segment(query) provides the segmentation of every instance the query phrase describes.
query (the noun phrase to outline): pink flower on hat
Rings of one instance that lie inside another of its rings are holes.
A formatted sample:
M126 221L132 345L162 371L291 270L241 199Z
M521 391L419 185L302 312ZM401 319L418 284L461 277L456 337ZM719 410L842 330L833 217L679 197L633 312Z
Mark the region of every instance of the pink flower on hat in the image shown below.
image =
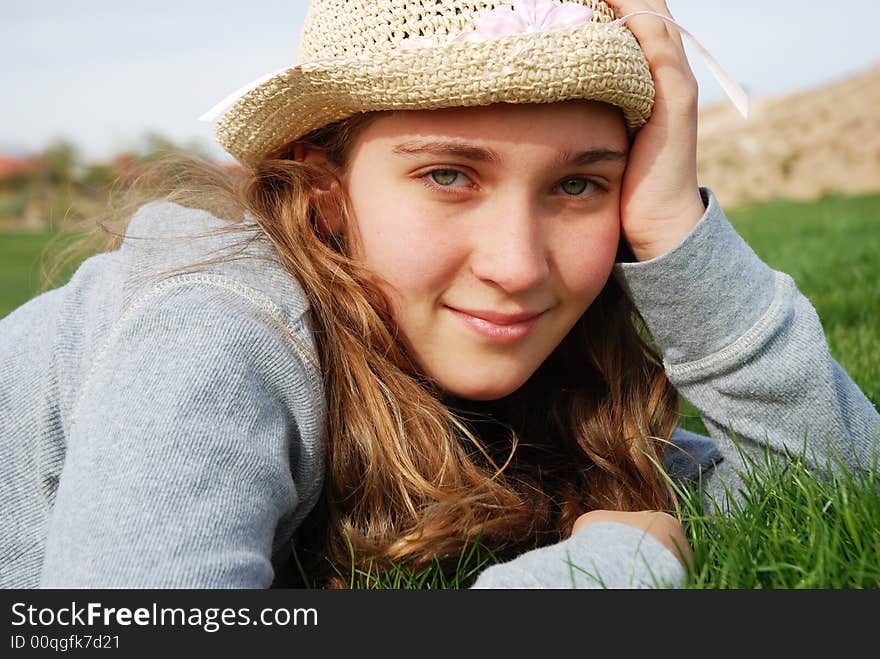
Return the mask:
M574 3L557 4L552 0L515 0L513 8L506 6L497 7L474 21L476 29L459 35L459 40L474 41L527 32L533 32L570 27L589 21L594 14L590 8Z
M593 9L572 2L557 4L552 0L514 0L513 6L499 6L476 19L474 23L476 29L463 31L451 38L450 42L463 42L482 41L502 36L570 27L590 21L594 14ZM399 47L407 50L428 47L436 45L433 39L423 36L412 36L400 43Z

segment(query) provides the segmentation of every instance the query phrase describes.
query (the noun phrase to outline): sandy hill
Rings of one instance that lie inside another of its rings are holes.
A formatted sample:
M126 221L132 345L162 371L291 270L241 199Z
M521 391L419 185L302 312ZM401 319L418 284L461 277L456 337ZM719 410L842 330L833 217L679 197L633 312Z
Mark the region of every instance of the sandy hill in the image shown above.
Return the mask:
M809 200L831 193L852 194L880 191L880 64L859 74L819 88L780 97L752 98L750 118L745 121L728 102L701 108L699 119L698 169L700 184L711 187L725 208L777 198Z

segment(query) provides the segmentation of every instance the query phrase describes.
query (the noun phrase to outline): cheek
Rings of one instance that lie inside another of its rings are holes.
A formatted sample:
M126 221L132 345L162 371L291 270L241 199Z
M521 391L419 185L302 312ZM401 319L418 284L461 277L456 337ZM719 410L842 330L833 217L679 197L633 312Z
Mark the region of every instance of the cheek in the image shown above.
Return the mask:
M362 261L374 272L379 274L405 294L420 291L427 292L444 281L451 262L440 240L432 240L430 236L409 226L395 226L394 221L388 221L374 231L367 229L363 237L363 250Z
M616 257L620 236L620 228L617 216L610 216L599 221L592 221L573 235L569 231L563 239L558 240L557 263L565 288L588 305L602 289L610 276Z
M354 242L356 257L373 272L381 276L406 297L420 291L428 291L443 282L446 272L453 268L452 239L435 218L423 218L420 210L411 203L402 200L401 190L377 183L374 178L366 189L359 188L357 179L352 181L350 193L355 225L352 229L359 238Z

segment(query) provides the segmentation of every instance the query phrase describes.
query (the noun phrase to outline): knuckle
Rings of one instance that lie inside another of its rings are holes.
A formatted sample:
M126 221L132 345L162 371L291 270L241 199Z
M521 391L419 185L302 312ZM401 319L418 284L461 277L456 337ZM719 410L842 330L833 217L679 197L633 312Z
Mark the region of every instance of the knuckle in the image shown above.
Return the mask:
M656 512L656 514L659 518L659 519L667 528L675 530L683 528L680 520L674 516L666 512Z

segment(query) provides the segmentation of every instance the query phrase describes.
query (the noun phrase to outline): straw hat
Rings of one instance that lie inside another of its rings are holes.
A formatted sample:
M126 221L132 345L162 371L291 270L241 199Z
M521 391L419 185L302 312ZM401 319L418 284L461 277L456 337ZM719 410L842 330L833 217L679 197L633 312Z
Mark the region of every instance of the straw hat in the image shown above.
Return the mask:
M239 161L250 166L316 128L364 111L475 106L496 103L547 103L579 98L605 102L621 108L630 133L640 128L650 117L654 99L654 87L648 64L633 34L602 0L342 0L311 0L301 35L298 64L260 78L225 99L201 119L217 120L215 131L218 142Z

